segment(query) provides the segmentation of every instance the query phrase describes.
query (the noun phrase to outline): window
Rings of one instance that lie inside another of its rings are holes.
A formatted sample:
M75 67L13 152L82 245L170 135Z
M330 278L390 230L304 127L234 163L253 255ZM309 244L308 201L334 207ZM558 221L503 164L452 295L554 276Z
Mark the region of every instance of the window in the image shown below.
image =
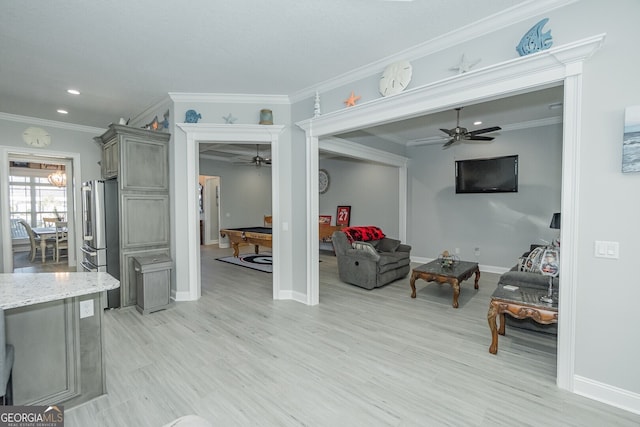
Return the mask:
M13 169L9 178L10 219L23 219L34 227L44 226L43 218L48 217L56 217L65 219L67 212L67 189L63 187L57 187L52 185L48 180L47 176L29 176L24 173L18 173L14 174Z

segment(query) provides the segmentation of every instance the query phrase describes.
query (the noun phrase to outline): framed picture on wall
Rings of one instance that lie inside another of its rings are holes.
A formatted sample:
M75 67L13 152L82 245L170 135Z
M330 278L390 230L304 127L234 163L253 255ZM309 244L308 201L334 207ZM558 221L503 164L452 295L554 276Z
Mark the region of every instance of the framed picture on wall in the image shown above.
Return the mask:
M319 224L329 225L331 224L332 216L330 215L319 215Z
M640 105L627 107L625 111L625 117L622 154L622 172L640 172Z
M336 225L350 226L350 216L351 206L338 206L337 208L337 212Z

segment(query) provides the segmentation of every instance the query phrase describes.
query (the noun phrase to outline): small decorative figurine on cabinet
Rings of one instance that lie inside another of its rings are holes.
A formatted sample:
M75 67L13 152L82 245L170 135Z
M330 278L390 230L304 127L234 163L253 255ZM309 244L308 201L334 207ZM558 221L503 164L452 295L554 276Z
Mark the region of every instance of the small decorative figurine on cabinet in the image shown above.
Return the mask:
M261 110L260 111L260 119L259 124L264 125L273 125L273 115L272 110L268 109L263 109Z
M185 119L185 123L197 123L199 119L203 118L202 117L201 114L192 109L186 111Z

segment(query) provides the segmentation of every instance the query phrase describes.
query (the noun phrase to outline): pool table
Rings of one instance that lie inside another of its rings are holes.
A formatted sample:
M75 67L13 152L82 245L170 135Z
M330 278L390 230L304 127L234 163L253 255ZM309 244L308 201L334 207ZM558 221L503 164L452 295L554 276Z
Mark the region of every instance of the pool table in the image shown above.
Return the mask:
M233 248L235 257L239 257L239 247L243 245L255 245L255 254L259 254L259 246L272 247L272 229L267 227L246 227L244 228L238 228L224 229L220 230L220 235L224 237L228 236Z

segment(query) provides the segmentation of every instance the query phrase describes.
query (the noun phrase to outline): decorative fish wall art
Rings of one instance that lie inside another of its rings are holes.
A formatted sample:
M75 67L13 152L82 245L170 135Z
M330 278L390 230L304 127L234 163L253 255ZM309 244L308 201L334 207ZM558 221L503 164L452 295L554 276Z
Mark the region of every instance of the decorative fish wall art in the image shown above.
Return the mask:
M549 49L553 43L551 34L551 30L543 33L541 28L548 22L549 18L544 18L532 27L522 38L516 49L521 57L523 56L543 50Z
M191 109L186 111L185 118L185 123L197 123L199 119L203 118L202 117L201 114L197 113L195 110Z

